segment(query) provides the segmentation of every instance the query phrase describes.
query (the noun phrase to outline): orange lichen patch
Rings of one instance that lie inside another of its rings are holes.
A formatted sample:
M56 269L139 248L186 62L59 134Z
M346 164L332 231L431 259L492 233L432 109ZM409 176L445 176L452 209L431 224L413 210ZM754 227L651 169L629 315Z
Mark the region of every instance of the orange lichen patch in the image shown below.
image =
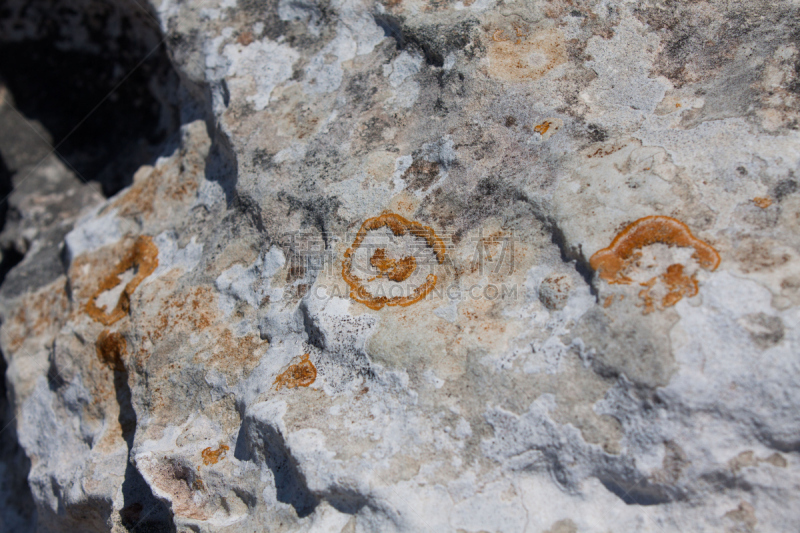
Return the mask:
M396 237L408 234L424 239L435 255L440 265L445 260L445 246L443 241L437 236L432 228L392 213L386 213L377 217L368 219L363 223L350 248L345 252L342 264L342 277L351 288L350 297L372 309L378 310L385 306L408 306L424 298L435 287L437 276L429 273L425 281L406 296L396 296L389 298L385 296L373 296L363 285L364 281L352 273L352 258L356 251L362 244L368 232L388 227ZM406 257L395 263L387 263L386 255L384 250L379 254L377 249L370 262L384 275L383 265L388 278L394 281L404 281L416 270L416 259Z
M626 271L639 256L639 250L646 246L658 243L674 246L694 248L694 257L704 269L712 271L716 269L720 261L719 255L715 249L706 243L694 237L687 226L674 218L663 216L650 216L638 220L628 226L614 238L610 246L595 253L590 259L590 264L594 270L598 271L601 278L613 284L629 284L633 281L625 275Z
M706 243L694 237L687 226L674 218L662 216L651 216L640 219L628 226L615 237L610 246L595 253L589 260L592 268L598 271L600 278L611 284L629 284L634 282L628 274L631 267L637 264L641 257L641 250L647 246L660 243L672 247L693 248L693 257L703 269L714 271L720 263L720 256L715 249ZM685 296L691 297L697 294L698 288L695 274L687 275L684 271L684 266L680 264L672 264L667 267L666 272L640 284L645 287L639 294L645 303L645 314L653 311L656 307L663 308L673 306Z
M385 249L379 247L374 253L371 259L370 258L370 263L381 271L381 273L385 273L394 268L396 264L396 260L387 258Z
M117 332L112 332L104 329L98 337L95 344L98 357L100 361L110 368L116 371L125 371L124 359L127 354L127 343L125 337Z
M113 324L128 314L130 307L130 297L142 281L154 271L158 264L158 250L150 236L139 236L126 256L115 267L111 273L101 281L100 285L90 299L86 306L86 311L92 318L106 326ZM121 283L120 275L130 269L135 269L136 273L132 280L127 283L119 297L116 305L110 312L106 312L106 307L98 308L96 304L97 298L104 292L112 289Z
M771 198L765 197L755 197L757 198L753 198L753 203L757 206L762 209L765 209L771 206L773 202Z
M547 117L549 118L542 119L540 123L533 127L534 134L539 134L540 139L543 141L548 139L561 129L564 125L563 120L555 117Z
M545 121L540 124L534 127L534 132L536 132L542 135L546 134L551 125L551 122L547 121Z
M679 264L674 264L669 266L664 274L640 284L646 288L640 291L639 295L644 301L644 314L654 311L657 307L661 309L673 306L685 296L692 297L698 293L698 283L694 276L685 276L683 266ZM663 289L659 292L659 285L663 285Z
M208 466L209 465L215 464L221 459L225 457L229 447L224 444L220 444L217 450L214 450L210 447L204 449L201 453L203 460L204 465Z
M309 359L309 353L305 353L302 357L301 361L292 365L285 371L277 376L273 384L278 391L284 386L290 389L297 387L308 387L316 381L317 372L316 368Z
M379 270L379 277L385 277L391 281L400 282L404 281L409 278L416 268L416 259L412 256L408 256L398 260L387 258L385 249L379 248L378 247L370 260L370 264Z
M525 33L518 27L514 27L517 38L512 40L505 37L505 30L498 29L492 30L487 55L489 66L488 71L491 76L509 81L518 82L534 80L542 77L555 67L566 62L567 56L563 37L559 31L551 29L540 31L529 35Z

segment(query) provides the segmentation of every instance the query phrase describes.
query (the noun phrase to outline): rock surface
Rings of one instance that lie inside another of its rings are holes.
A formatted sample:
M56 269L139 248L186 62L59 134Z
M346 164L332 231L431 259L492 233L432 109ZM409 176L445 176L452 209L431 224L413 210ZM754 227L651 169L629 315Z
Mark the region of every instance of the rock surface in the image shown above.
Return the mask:
M10 196L1 241L5 277L0 292L0 335L11 413L0 443L0 527L10 530L69 531L544 532L791 531L800 520L800 154L800 6L794 1L723 2L314 0L152 0L150 4L64 0L61 10L34 11L18 0L2 16L4 46L21 51L32 42L118 62L121 88L141 57L149 77L122 95L121 117L152 116L127 130L99 122L99 134L62 153L52 151L68 138L43 114L25 113L19 78L0 89L2 177Z

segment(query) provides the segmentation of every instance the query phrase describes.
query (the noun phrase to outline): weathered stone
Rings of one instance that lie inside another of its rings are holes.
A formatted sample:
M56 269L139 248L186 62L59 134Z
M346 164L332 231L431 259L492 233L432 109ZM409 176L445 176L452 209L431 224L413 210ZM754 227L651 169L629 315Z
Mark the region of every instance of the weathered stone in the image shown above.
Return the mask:
M110 2L107 21L60 20L61 15L10 10L9 20L27 20L4 38L15 45L40 34L43 20L62 21L70 50L99 56L97 39L120 46L112 25L130 19L122 35L137 36L134 48L158 47L162 35L174 72L157 62L149 67L154 86L131 88L158 124L138 121L124 144L110 143L87 167L112 196L104 199L68 165L82 147L65 156L48 155L58 135L0 105L0 121L43 133L24 142L0 133L0 149L12 190L0 247L21 257L0 287L0 337L18 441L31 466L21 464L8 479L27 476L41 531L531 531L789 531L800 519L798 496L800 432L797 355L800 351L800 39L797 2L687 3L304 0L164 2L134 18L127 2ZM129 145L157 130L161 157L147 159ZM108 177L107 154L122 153L116 182ZM0 520L30 525L32 519L3 512ZM106 3L63 1L85 9Z

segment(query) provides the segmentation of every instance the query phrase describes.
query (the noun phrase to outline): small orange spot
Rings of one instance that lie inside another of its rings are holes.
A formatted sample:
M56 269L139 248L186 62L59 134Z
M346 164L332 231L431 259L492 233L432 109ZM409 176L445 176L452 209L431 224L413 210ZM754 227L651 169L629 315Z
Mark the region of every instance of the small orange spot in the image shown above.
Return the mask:
M429 273L425 281L407 296L397 296L390 298L383 296L378 297L371 295L363 285L363 281L352 273L352 257L361 245L368 232L387 227L398 237L407 233L424 239L433 250L440 264L444 263L445 249L444 242L437 236L432 228L392 213L388 213L368 219L363 223L350 248L345 252L342 264L342 276L351 289L349 297L377 311L385 306L408 306L424 298L435 287L437 276ZM370 261L372 265L380 270L382 275L387 272L387 277L393 281L402 281L408 278L416 267L416 260L412 257L403 258L397 263L390 263L395 260L386 259L385 250L377 249Z
M683 106L679 103L676 103L675 106L677 108L679 108Z
M719 264L720 258L716 250L706 243L694 237L687 226L674 218L662 216L650 216L638 220L628 226L614 238L610 246L595 253L590 259L590 266L599 273L600 278L611 284L629 284L633 281L627 274L630 267L636 265L641 256L640 250L646 246L658 243L680 247L690 247L694 249L693 256L702 268L711 271L715 270ZM662 308L673 306L684 296L692 297L698 293L696 275L688 276L684 273L684 266L679 264L668 265L665 273L641 284L645 288L638 294L645 302L645 314L654 311L656 301L654 289L659 279L666 288L666 293L661 299L660 304Z
M612 295L610 295L606 297L604 301L603 307L606 308L610 307L613 302L614 296Z
M307 387L314 383L317 375L317 371L314 365L309 359L309 353L305 353L300 362L292 365L285 371L277 376L273 384L278 391L284 386L290 389L297 387Z
M219 460L225 457L229 447L224 444L220 444L218 449L213 451L211 447L202 450L201 454L203 459L203 463L207 466L212 464L216 464Z
M551 125L551 122L547 121L544 121L544 122L534 127L534 132L536 132L540 134L540 135L544 135L547 132Z
M771 206L773 202L771 198L765 197L757 197L753 199L754 204L760 208L765 209Z
M130 307L130 297L142 281L154 271L158 264L158 250L150 236L139 236L126 256L118 263L110 274L102 280L97 290L89 300L86 306L86 312L95 320L107 326L113 324L128 314ZM119 276L131 268L136 268L136 275L125 287L119 297L117 304L110 312L106 312L106 307L98 308L95 300L104 292L114 288L121 282Z

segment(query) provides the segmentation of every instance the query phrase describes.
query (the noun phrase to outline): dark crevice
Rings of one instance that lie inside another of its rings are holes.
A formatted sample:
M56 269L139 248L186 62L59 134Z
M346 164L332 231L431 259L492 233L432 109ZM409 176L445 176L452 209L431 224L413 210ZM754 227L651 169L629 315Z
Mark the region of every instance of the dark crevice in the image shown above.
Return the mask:
M566 263L574 262L574 267L576 271L583 279L589 288L592 295L598 297L598 291L596 287L593 283L594 275L594 271L579 246L577 247L570 245L561 228L549 217L544 217L541 221L551 236L551 241L559 250L562 261Z
M325 339L324 335L320 329L315 323L310 314L307 303L304 299L299 306L303 319L303 325L308 338L307 343L323 351L325 350Z
M665 491L656 486L651 486L645 479L638 483L626 483L619 480L608 477L603 477L599 479L607 489L618 497L627 505L636 505L645 506L665 504L675 500L675 497L665 493Z
M154 496L151 489L141 474L132 463L130 456L137 425L137 417L132 404L132 394L128 382L128 373L121 361L118 359L114 369L114 386L119 409L118 421L122 430L122 436L126 443L128 450L128 458L124 479L122 484L123 506L119 513L122 524L130 531L161 533L171 533L175 531L170 510L166 504Z
M329 504L337 510L342 513L353 515L357 514L365 507L369 506L369 500L363 495L354 491L340 488L336 488L329 493L324 494L323 497Z
M319 499L310 490L303 475L289 449L281 432L266 421L253 416L248 416L245 420L236 445L234 456L240 459L246 458L267 465L273 474L276 488L276 496L278 501L292 505L300 518L310 515L319 503ZM246 446L239 445L242 441L246 442Z
M635 493L629 492L630 488L627 489L617 482L611 479L601 479L601 483L611 492L621 499L626 505L652 505L664 502L652 500L649 498L643 498Z
M212 144L205 162L205 179L217 182L223 190L229 207L237 204L237 195L236 186L238 179L238 162L233 149L227 136L221 131L217 129L207 121L207 128Z
M340 512L353 515L370 505L368 498L353 490L340 487L336 487L321 494L315 494L309 489L305 477L299 468L281 432L268 421L255 416L246 416L238 434L233 456L241 461L252 461L266 465L273 473L278 501L292 505L300 518L310 515L321 501L326 501Z
M13 186L12 187L11 173L1 155L0 158L0 232L5 225L5 221L8 210L8 205L7 196L11 193Z
M5 378L7 367L3 356L0 352L0 474L0 530L4 527L9 531L23 533L35 531L36 521L36 509L32 494L27 482L31 464L19 443L17 438L14 414L8 394Z
M0 157L0 232L4 229L9 210L9 205L8 196L11 192L12 188L11 173L7 167L2 157ZM14 246L0 246L0 284L1 286L8 272L22 260L24 256Z
M178 80L169 60L155 19L133 0L79 3L75 0L55 0L23 7L13 1L0 19L0 73L12 95L17 109L30 120L37 121L44 127L65 164L87 180L99 182L105 195L111 195L132 182L133 173L143 164L152 164L161 153L161 143L177 130L179 119L175 98ZM36 29L22 36L8 30L18 24L36 25Z

